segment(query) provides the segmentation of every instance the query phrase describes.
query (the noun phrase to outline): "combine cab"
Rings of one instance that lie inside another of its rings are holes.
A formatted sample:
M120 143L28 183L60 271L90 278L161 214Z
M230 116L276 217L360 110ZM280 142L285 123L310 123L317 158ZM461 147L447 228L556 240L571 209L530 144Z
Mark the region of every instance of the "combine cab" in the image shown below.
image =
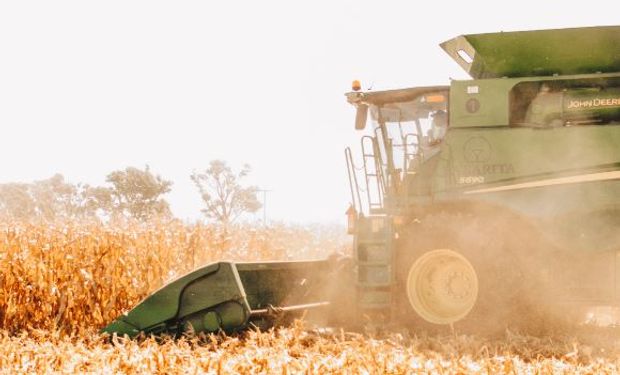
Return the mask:
M450 325L465 331L503 330L508 324L524 328L578 307L599 305L616 306L620 301L620 237L620 43L620 26L468 35L446 41L440 46L474 78L446 85L375 92L352 91L345 96L357 108L356 129L368 129L361 138L362 160L355 166L351 149L345 149L352 202L349 214L349 232L354 235L354 258L349 262L326 261L261 263L220 263L209 265L165 286L128 313L110 324L104 331L130 334L169 332L222 330L231 332L253 326L265 327L281 324L307 309L325 318L324 324L403 325L421 329Z

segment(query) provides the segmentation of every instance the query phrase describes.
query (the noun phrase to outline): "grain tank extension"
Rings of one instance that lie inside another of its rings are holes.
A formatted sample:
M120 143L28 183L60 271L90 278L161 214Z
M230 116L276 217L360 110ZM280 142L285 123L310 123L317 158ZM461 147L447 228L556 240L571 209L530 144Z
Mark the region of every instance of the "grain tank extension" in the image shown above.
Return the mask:
M526 328L547 318L593 306L618 306L620 302L620 105L620 26L463 35L440 45L473 78L444 85L383 91L361 91L357 87L345 97L356 109L355 127L363 133L360 140L361 156L355 159L350 148L345 149L352 204L349 210L349 231L354 237L354 256L348 260L248 263L221 262L205 266L163 287L130 311L104 328L104 332L127 334L194 331L231 332L255 326L264 328L284 324L303 313L318 318L328 325L386 326L404 325L414 329L431 329L448 325L467 331L501 330L510 325Z

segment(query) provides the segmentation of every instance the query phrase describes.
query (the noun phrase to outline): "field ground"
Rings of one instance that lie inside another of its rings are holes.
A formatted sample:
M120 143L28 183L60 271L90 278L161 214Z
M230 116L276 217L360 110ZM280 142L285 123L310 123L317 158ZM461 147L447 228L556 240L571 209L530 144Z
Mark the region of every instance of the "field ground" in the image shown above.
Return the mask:
M463 374L470 373L558 373L620 373L620 333L609 330L585 330L550 338L520 336L507 331L503 337L491 339L455 334L429 337L417 335L413 332L394 332L376 335L324 330L320 332L305 328L300 321L292 327L266 332L249 331L239 336L228 337L213 335L174 340L147 338L132 340L98 335L97 330L167 281L201 264L224 258L242 260L324 257L334 252L346 252L350 246L338 230L316 227L273 226L266 228L237 227L224 231L220 228L174 223L126 224L111 226L73 224L56 226L9 223L0 223L0 373L64 372L145 373L344 373L348 374L409 373Z
M96 334L73 337L63 337L42 331L12 336L5 333L0 335L0 367L4 373L58 372L153 373L274 373L278 374L297 373L397 374L414 373L456 374L541 373L564 374L617 374L620 370L620 346L590 346L568 338L557 340L508 335L499 340L485 340L469 336L417 337L393 333L378 339L359 334L339 332L328 334L309 331L299 326L268 332L249 332L240 337L203 336L176 340L156 340L152 338L137 340L103 338Z

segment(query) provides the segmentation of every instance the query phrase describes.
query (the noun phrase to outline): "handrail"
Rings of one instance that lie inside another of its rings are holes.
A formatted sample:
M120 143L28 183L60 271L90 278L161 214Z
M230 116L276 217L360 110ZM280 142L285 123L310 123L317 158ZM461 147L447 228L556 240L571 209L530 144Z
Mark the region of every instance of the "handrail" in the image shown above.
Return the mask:
M356 170L353 159L352 154L350 147L346 147L345 150L345 157L347 165L347 169L352 199L352 203L354 207L357 212L362 212L362 207L359 187Z
M383 168L381 164L380 151L378 147L376 138L368 135L361 137L361 143L363 166L364 170L367 196L368 201L369 213L375 208L382 209L383 207L383 197L385 192L384 187L384 179ZM373 177L376 184L377 203L373 198L371 190L371 181ZM368 161L369 157L373 159L373 166L374 170L370 172L370 167ZM367 152L368 142L370 140L371 152Z
M380 151L380 147L377 138L373 138L374 154L378 155L375 159L375 169L377 172L377 179L379 187L379 191L380 197L379 197L381 206L383 206L383 198L385 194L385 190L389 183L385 173L387 169L387 164L385 164L382 158Z
M382 154L379 138L384 146L385 145L385 141L379 127L374 130L375 135L373 139L373 145L376 155L375 161L377 165L377 169L380 170L382 182L384 186L388 186L388 182L385 176L390 174L388 173L384 173L385 170L387 170L388 166L387 162L382 159L387 158L387 154L388 150L384 148Z

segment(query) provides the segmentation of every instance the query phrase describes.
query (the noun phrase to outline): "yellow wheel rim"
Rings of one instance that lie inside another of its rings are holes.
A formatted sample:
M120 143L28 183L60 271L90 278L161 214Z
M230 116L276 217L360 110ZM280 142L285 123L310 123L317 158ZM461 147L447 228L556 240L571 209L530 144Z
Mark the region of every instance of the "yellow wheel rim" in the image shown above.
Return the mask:
M478 296L478 280L476 272L471 264L463 255L448 249L438 249L426 253L411 266L406 283L408 299L414 310L426 321L437 324L451 324L464 318L474 306Z

